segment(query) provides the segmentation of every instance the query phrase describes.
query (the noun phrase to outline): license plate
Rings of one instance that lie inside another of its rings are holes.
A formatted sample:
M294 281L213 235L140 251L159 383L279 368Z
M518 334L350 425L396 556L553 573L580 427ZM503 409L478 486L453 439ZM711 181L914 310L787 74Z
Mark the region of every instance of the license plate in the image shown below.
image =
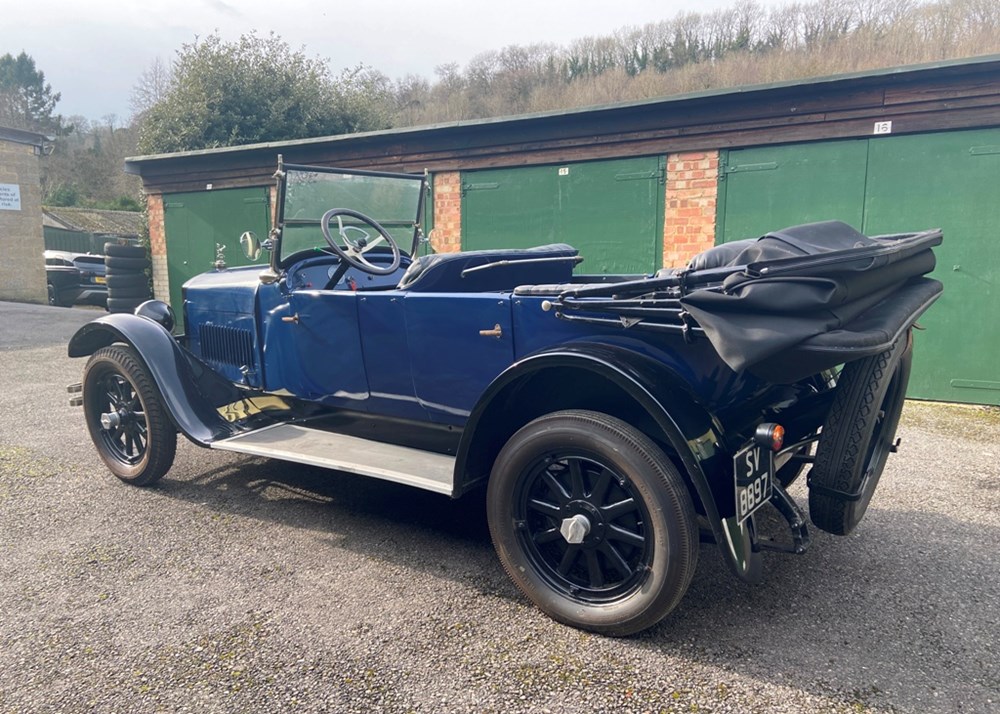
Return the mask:
M771 451L756 444L752 444L738 452L734 457L734 466L736 507L739 523L743 521L770 499L773 493L773 457Z
M94 278L94 282L98 284L106 284L106 278L103 276L95 276Z

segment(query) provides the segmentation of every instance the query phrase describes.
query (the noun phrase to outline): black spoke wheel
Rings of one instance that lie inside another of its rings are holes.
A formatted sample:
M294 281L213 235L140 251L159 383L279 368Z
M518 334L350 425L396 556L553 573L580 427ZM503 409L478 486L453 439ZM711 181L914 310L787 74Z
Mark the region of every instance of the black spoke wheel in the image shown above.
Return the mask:
M912 343L908 332L888 349L877 355L847 363L838 378L837 391L822 430L815 461L809 474L809 502L810 518L817 527L836 535L848 535L860 522L865 514L891 451L904 403L912 362Z
M698 541L693 504L682 478L663 451L642 433L622 421L601 413L565 410L535 420L516 433L499 453L490 478L487 505L491 534L503 566L520 589L544 612L566 624L610 635L629 635L656 623L676 606L689 585L697 560Z
M149 373L131 348L119 345L99 349L92 355L85 368L83 384L83 402L88 430L101 458L113 473L121 479L136 485L148 485L160 479L171 466L176 451L176 432L165 411L161 398Z

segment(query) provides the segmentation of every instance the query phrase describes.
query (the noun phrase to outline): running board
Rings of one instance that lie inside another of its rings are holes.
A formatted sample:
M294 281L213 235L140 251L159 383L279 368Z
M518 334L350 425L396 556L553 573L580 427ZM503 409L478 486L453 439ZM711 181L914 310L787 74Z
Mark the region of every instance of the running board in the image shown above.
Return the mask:
M455 456L442 454L314 429L294 424L278 424L211 443L212 448L312 465L396 482L452 496Z

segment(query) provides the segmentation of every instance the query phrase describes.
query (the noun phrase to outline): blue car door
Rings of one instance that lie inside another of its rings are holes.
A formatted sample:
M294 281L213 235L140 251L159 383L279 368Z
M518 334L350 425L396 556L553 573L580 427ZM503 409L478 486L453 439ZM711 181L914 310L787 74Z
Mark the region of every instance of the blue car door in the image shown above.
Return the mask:
M369 389L366 376L360 336L356 293L352 291L298 290L291 294L290 306L296 320L292 333L295 346L288 357L296 359L294 365L287 365L284 371L288 390L299 397L337 407L363 410L368 408Z
M463 425L480 396L493 379L512 363L514 352L510 295L498 293L456 294L426 293L407 293L404 302L413 381L416 397L434 422Z

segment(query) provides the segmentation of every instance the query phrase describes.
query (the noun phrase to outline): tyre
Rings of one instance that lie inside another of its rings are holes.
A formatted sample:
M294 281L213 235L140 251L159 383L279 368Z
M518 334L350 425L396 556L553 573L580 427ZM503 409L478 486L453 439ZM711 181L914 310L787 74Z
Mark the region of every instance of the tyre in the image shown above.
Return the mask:
M146 259L146 248L143 246L125 245L113 242L108 242L104 244L104 252L105 256L119 258Z
M47 283L47 299L49 306L70 307L72 306L72 302L66 302L65 299L61 299L55 287L51 283Z
M102 460L117 477L131 484L143 486L151 484L160 479L172 465L176 449L176 431L166 412L157 388L147 370L131 347L113 345L99 350L92 355L85 368L83 382L83 403L88 430Z
M698 535L693 504L683 479L664 452L644 434L623 421L601 413L575 410L558 412L536 419L517 432L500 451L491 473L487 494L487 513L492 539L504 569L523 593L545 613L562 623L607 635L623 636L651 627L675 607L688 588L698 558Z
M105 257L105 263L106 267L113 270L126 271L141 271L150 267L150 261L144 257L139 258L127 257L117 257L109 255Z
M109 289L144 287L148 286L149 281L144 272L111 272L106 277L106 283Z
M912 343L909 333L899 338L894 345L880 354L848 363L842 371L837 384L837 391L823 427L814 464L809 476L809 507L811 519L816 526L835 535L848 535L863 518L892 448L904 402L912 361Z
M142 284L132 287L117 287L109 288L109 292L108 296L110 299L125 300L134 300L138 299L142 301L149 298L150 294L148 283L144 281Z
M108 311L112 313L118 313L133 312L138 305L145 301L143 298L119 298L108 297L106 306Z

